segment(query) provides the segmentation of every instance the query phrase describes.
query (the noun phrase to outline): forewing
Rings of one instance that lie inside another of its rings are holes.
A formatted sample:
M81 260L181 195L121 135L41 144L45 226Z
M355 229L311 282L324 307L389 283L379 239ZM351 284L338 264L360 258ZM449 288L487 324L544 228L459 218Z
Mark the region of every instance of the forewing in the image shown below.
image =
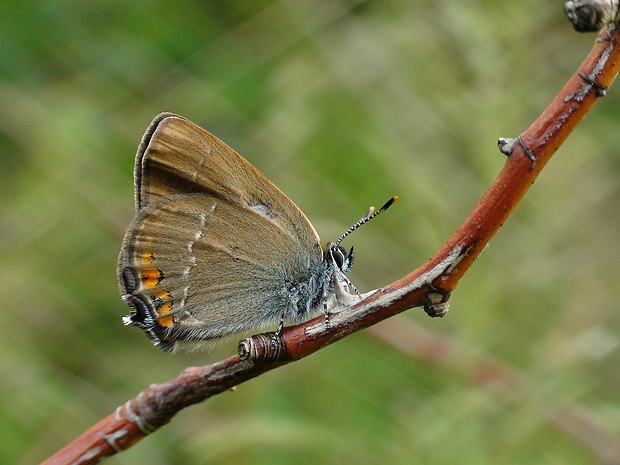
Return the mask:
M135 170L136 188L136 206L138 210L167 196L182 193L205 193L233 204L248 208L264 216L295 237L300 245L306 248L319 242L318 234L302 211L283 193L259 171L227 145L211 134L183 117L168 113L163 113L154 119L144 136L137 153Z
M290 297L288 286L292 283L306 279L308 270L323 259L319 246L312 253L298 247L294 238L275 221L232 202L208 194L178 194L152 203L138 212L126 234L119 259L119 280L122 294L132 310L130 323L140 326L164 349L170 349L175 340L195 340L216 338L231 334L258 329L278 321Z

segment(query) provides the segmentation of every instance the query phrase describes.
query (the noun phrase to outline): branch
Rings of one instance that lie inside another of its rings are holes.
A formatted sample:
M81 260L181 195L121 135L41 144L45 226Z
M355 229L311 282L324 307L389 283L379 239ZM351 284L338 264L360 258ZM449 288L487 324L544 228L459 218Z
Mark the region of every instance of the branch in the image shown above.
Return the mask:
M362 300L330 316L330 326L326 326L322 316L298 326L284 328L279 338L272 333L256 335L241 342L239 354L209 366L188 368L178 377L166 383L151 386L126 403L46 461L44 465L56 465L69 463L92 464L127 448L168 422L183 408L206 399L272 369L307 356L344 337L413 307L422 306L430 316L442 316L448 311L450 294L489 241L503 224L554 153L616 77L620 63L619 30L612 24L600 33L592 50L573 77L533 124L515 139L499 139L500 150L508 156L507 162L496 179L464 222L437 253L426 263L402 279L366 295Z

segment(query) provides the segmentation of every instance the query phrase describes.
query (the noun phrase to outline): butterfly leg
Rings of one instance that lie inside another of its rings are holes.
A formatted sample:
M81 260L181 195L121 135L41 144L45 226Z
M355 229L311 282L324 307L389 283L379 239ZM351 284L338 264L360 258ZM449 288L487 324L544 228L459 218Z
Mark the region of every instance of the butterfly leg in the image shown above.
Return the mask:
M327 294L328 294L328 290L327 286L324 285L322 291L322 297L323 311L324 319L327 331L331 331L330 319L328 307L327 303L328 299Z
M273 334L272 339L271 337L270 348L274 351L278 343L279 338L280 340L281 335L284 325L284 320L285 316L284 312L283 312L280 317L280 321L276 330Z
M276 336L280 336L284 326L284 319L285 317L283 312L280 317L280 319L276 333L275 331Z
M359 291L355 285L351 282L347 276L343 274L342 277L346 283L349 288L350 289L352 289L358 296L362 296L361 295Z
M323 304L323 307L324 319L327 331L330 331L331 329L329 312L327 306L327 304L326 299Z

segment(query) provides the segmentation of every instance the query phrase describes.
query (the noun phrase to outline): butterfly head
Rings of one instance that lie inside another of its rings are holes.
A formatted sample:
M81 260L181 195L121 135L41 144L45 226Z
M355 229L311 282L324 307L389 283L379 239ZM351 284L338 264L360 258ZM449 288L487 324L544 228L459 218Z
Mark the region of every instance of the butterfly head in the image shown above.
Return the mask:
M346 274L352 269L354 261L354 249L352 246L348 252L344 247L343 247L335 243L329 243L326 248L324 259L330 263L331 263L334 268Z
M350 285L355 288L345 276L352 268L354 263L354 249L352 246L347 253L347 250L339 244L354 231L367 222L389 208L399 197L393 197L376 212L372 206L367 213L358 221L353 225L333 243L328 243L325 249L323 262L326 264L328 271L327 275L331 274L331 270L335 271Z

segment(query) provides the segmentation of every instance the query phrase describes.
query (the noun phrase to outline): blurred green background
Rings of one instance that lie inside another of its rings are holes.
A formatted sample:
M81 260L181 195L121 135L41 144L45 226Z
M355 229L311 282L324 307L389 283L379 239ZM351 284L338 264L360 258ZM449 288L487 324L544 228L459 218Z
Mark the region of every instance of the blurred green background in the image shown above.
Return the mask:
M390 211L346 240L358 250L352 279L363 292L392 282L423 263L451 235L501 168L505 159L496 148L497 137L515 137L541 112L583 60L596 35L577 35L562 12L562 1L519 0L428 1L412 0L150 1L30 2L0 1L0 290L3 327L0 343L0 463L36 464L149 385L172 378L188 365L204 364L234 352L234 342L214 353L164 354L153 348L141 331L120 324L128 310L118 296L115 268L123 232L133 215L133 157L143 131L160 111L178 112L213 132L260 169L307 213L325 242L336 238L372 205L378 206L394 194L401 199ZM620 463L620 285L620 186L620 89L612 88L554 157L517 210L454 292L450 314L433 321L417 308L373 329L356 334L305 360L270 373L183 412L169 424L128 451L108 460L114 464L483 464L571 464ZM395 347L395 343L419 345L412 354ZM441 337L446 354L429 337Z

